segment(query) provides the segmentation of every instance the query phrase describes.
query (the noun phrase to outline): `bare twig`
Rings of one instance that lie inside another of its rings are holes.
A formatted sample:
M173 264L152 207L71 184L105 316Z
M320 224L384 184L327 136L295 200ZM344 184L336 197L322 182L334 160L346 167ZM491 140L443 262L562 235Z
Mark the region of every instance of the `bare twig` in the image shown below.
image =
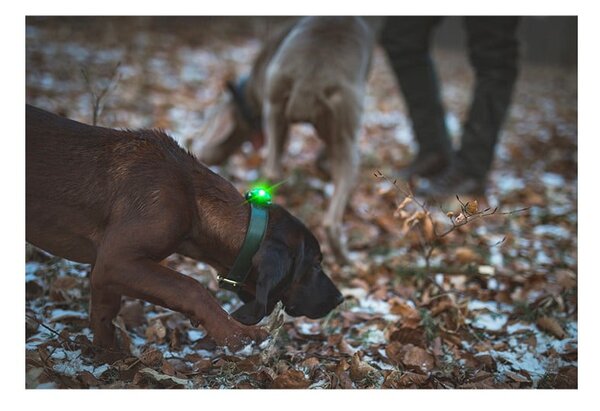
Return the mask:
M98 91L94 86L86 67L81 67L80 70L86 84L89 93L90 93L93 116L93 125L97 125L98 119L101 113L103 106L102 107L103 100L107 95L111 88L116 89L117 82L121 79L121 75L117 72L122 62L119 61L114 67L105 86Z
M440 233L437 231L436 224L426 203L421 201L415 197L408 183L405 187L401 187L396 180L391 180L384 174L378 170L374 173L376 178L381 178L392 184L399 193L404 197L398 208L402 208L406 204L412 202L418 206L423 214L420 215L428 220L431 225L433 233L433 239L429 238L422 223L417 223L411 226L417 225L417 233L422 255L424 259L427 272L429 272L431 267L431 258L434 252L440 244L439 240L447 236L458 228L466 225L474 221L495 215L511 215L529 210L529 207L505 212L499 212L498 207L492 208L490 207L480 210L476 201L464 203L457 194L456 197L460 205L460 211L457 215L452 212L445 213L449 219L451 226L446 230ZM505 236L502 240L491 246L493 247L503 243L506 240ZM414 218L414 214L413 216L409 220Z

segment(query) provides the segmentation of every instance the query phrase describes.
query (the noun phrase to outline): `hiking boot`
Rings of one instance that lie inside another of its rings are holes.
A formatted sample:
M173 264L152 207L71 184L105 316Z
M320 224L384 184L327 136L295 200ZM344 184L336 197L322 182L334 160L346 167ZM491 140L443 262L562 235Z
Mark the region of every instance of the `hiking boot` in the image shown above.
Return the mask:
M420 181L420 183L416 190L416 194L426 197L433 198L440 198L457 195L460 196L468 195L477 196L483 196L485 192L485 179L483 179L468 175L456 167L449 167L446 171L430 179L424 181Z
M431 177L442 172L449 166L450 162L448 156L440 153L427 153L429 154L418 155L417 158L412 161L412 163L398 172L398 178L407 181L409 181L415 177Z

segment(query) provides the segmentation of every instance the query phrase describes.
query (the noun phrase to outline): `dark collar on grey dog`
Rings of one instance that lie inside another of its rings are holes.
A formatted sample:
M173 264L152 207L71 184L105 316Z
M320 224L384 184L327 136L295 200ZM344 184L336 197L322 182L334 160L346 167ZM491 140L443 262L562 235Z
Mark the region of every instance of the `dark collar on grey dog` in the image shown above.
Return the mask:
M254 113L250 106L249 106L245 95L248 77L242 77L236 84L228 83L227 86L231 94L236 105L239 109L245 121L249 123L253 128L253 129L258 131L262 129L261 116L258 114Z
M252 260L259 248L265 233L268 221L268 209L264 206L250 203L251 211L249 223L244 242L232 267L227 276L217 276L220 288L236 292L242 288L250 272L252 265Z

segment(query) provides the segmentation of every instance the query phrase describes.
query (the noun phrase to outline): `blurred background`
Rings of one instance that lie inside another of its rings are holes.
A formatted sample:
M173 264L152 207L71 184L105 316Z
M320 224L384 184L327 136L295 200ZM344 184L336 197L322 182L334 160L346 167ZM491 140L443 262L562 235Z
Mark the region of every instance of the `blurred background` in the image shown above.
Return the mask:
M131 363L155 349L160 360L145 364L157 372L185 379L187 387L337 387L354 388L377 387L480 388L577 387L577 17L527 17L520 19L521 65L513 100L497 149L484 206L497 207L501 213L526 208L525 212L492 216L462 227L444 238L424 240L425 221L410 226L395 212L402 198L391 182L373 174L390 175L409 162L416 149L406 108L383 50L377 47L368 84L360 143L361 173L343 222L357 266L347 270L326 258L326 269L348 298L342 307L324 322L287 318L278 331L277 356L238 358L213 349L182 315L145 303L127 300L121 317L123 338L129 338ZM200 150L214 108L227 97L224 82L248 73L264 39L292 17L26 17L26 102L87 124L94 121L94 96L103 95L96 121L99 126L119 128L162 128L190 151ZM89 268L49 256L29 247L26 266L27 312L60 333L91 339L86 323ZM91 367L89 357L62 347L60 338L32 322L27 325L28 387L102 386L115 387L163 386L166 381L147 373L135 378L137 366L125 373L113 365ZM289 180L279 191L275 201L287 207L323 240L321 220L334 187L314 164L321 144L310 125L294 125L284 164ZM461 17L446 17L435 33L433 55L440 79L446 122L454 144L459 143L474 81L467 57ZM214 168L242 191L259 176L263 156L247 144L222 167ZM218 290L211 267L173 255L167 264L203 282L230 311L240 302L230 293ZM428 208L440 233L448 228L447 211L460 212L459 203Z

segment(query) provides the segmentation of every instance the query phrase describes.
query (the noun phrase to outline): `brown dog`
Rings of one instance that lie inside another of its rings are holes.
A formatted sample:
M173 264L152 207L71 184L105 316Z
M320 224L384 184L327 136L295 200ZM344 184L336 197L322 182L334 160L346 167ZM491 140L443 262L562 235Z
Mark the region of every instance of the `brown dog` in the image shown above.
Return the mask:
M348 262L341 228L344 212L356 180L359 162L357 142L363 108L363 98L377 32L381 22L379 18L345 17L330 17L305 17L267 41L256 60L249 76L235 86L229 85L235 109L224 107L233 113L235 126L221 142L217 136L201 153L201 160L211 165L222 162L246 140L252 141L256 146L260 145L263 125L267 144L267 155L264 171L265 176L274 181L282 179L281 161L291 123L310 122L325 145L325 153L331 164L331 172L335 188L329 207L323 220L329 244L340 262ZM216 117L214 129L226 129L225 116Z
M272 311L277 301L282 301L286 311L293 316L323 317L342 301L342 296L320 267L322 257L317 240L303 224L282 208L274 205L269 208L269 221L264 238L252 261L252 268L247 283L239 293L245 304L232 314L241 324L230 317L207 290L199 282L159 264L161 260L175 252L208 263L224 274L230 269L243 242L249 218L249 206L232 184L209 170L162 132L149 130L133 131L95 127L76 122L27 105L26 110L26 237L28 242L51 253L74 261L92 264L90 321L95 344L106 347L115 347L115 336L112 321L119 311L122 295L138 298L184 313L196 324L201 324L218 344L237 349L250 340L262 340L266 335L265 330L252 326Z

